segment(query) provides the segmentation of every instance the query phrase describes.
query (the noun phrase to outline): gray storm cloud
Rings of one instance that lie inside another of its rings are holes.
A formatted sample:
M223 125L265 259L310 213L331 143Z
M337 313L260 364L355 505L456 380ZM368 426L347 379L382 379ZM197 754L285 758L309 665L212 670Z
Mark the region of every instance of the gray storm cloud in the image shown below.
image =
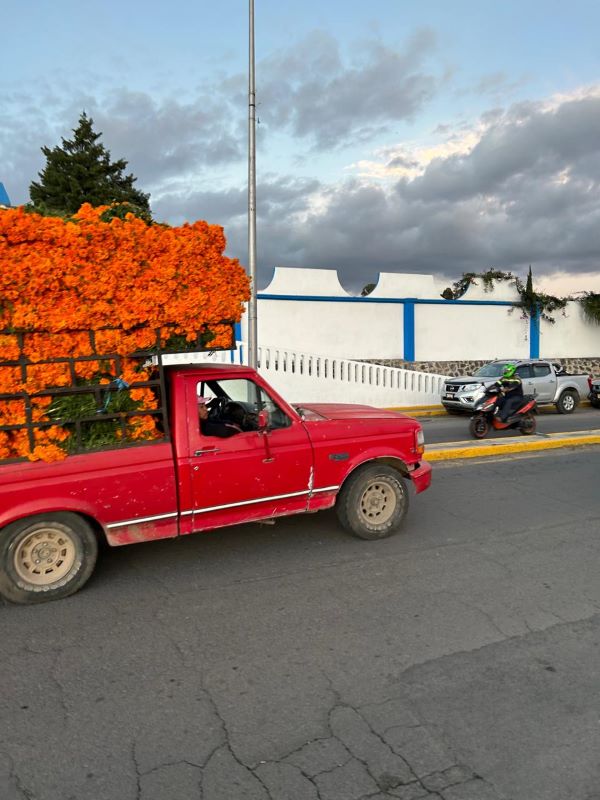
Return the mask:
M371 136L378 127L393 121L410 119L430 100L439 86L440 78L423 71L422 64L434 49L435 37L430 30L420 30L412 37L403 50L394 50L377 42L365 42L357 49L361 54L360 59L349 64L342 59L336 40L323 33L314 33L290 53L279 54L262 63L264 78L260 91L261 114L268 125L290 127L295 136L312 140L318 149L327 149Z

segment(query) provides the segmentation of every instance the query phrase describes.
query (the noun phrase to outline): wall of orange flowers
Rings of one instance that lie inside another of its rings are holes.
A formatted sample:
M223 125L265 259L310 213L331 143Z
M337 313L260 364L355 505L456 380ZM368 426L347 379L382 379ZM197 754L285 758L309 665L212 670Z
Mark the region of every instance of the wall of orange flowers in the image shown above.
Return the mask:
M20 355L15 331L26 331L24 354L31 364L43 359L110 353L126 355L155 343L154 329L169 326L169 334L178 333L192 342L201 328L208 327L213 335L209 347L227 347L230 343L230 328L218 325L219 320L240 321L249 293L249 279L238 261L224 256L226 242L222 227L199 221L178 227L147 223L131 215L106 222L101 219L109 207L93 208L87 204L70 220L27 213L21 208L0 210L0 361L16 360ZM0 459L15 457L53 461L65 457L68 434L58 426L36 431L35 447L31 451L25 431L0 431ZM26 383L17 367L0 367L0 393L23 392L30 394L53 387L70 385L71 377L65 364L28 366ZM18 425L24 423L24 402L0 400L0 425ZM153 438L153 418L140 416L131 423L132 438ZM50 396L32 400L34 421L48 421L45 411L51 402ZM141 409L156 408L156 401L150 390L136 389L134 398ZM125 360L122 377L129 382L144 380L149 376L136 370L135 361ZM78 362L78 377L93 380L98 370L97 362ZM80 331L95 330L96 349L91 351L89 336Z

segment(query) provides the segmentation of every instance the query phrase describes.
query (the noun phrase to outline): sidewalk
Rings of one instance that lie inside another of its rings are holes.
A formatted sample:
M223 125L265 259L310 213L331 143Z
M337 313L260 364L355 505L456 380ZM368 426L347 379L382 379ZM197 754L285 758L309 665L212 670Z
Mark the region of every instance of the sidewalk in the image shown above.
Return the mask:
M507 454L600 444L600 429L594 430L532 435L528 436L490 438L482 440L471 440L447 443L436 443L425 447L425 459L429 461L474 458L503 455Z

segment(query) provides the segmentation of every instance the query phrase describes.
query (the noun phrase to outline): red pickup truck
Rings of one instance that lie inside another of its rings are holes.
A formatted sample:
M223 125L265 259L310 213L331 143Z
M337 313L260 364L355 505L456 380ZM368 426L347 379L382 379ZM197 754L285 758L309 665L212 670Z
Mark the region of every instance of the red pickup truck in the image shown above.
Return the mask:
M408 480L418 494L431 484L431 467L423 460L424 442L420 423L402 414L366 406L339 404L288 404L251 367L195 365L164 368L164 387L167 399L164 440L133 447L120 447L72 455L57 463L0 461L0 594L14 603L33 603L65 597L81 588L94 570L99 540L104 539L112 546L161 539L237 524L330 508L335 505L341 525L360 537L373 540L387 536L398 528L408 510ZM206 400L211 419L235 426L235 434L226 438L202 433L197 398Z

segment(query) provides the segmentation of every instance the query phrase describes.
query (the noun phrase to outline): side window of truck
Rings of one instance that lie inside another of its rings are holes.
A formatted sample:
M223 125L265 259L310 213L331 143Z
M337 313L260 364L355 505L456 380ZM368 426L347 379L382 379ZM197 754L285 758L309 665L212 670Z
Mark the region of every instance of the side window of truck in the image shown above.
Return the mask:
M521 365L516 368L516 373L523 379L532 378L532 369L531 365Z
M533 367L533 378L541 378L549 376L551 372L550 366L545 364L534 364Z
M226 422L230 422L239 425L243 432L253 431L257 429L258 412L264 408L269 414L269 430L289 427L291 420L288 416L263 389L251 380L233 378L199 382L196 393L209 401L209 408L214 409L214 417Z

